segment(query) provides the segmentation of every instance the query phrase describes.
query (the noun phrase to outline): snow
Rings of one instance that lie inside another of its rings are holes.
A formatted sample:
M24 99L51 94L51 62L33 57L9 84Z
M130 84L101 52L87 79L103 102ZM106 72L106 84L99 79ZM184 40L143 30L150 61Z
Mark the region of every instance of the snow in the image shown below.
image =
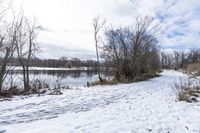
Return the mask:
M110 86L99 86L88 88L82 87L71 90L65 90L63 95L57 96L46 95L48 96L16 97L9 101L0 102L0 132L13 133L39 133L43 132L48 133L75 133L79 132L94 133L146 133L150 132L155 133L200 133L200 103L195 103L177 102L172 86L181 77L187 78L183 73L170 70L166 70L160 74L163 76L146 81L128 84L122 84Z

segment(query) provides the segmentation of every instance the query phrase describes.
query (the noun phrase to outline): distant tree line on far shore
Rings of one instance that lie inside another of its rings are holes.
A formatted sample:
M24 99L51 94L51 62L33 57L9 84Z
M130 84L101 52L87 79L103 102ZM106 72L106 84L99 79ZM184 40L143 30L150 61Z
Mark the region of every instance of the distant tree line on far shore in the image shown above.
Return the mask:
M78 58L72 58L70 59L66 57L62 57L59 59L43 59L35 58L31 58L30 62L30 66L33 67L41 67L58 68L65 68L82 67L91 67L95 68L97 66L97 62L94 60L82 60ZM18 58L11 58L8 63L8 66L21 66L20 62L19 62ZM0 58L0 62L4 59ZM102 66L104 62L102 62L101 64ZM26 59L21 59L24 60Z

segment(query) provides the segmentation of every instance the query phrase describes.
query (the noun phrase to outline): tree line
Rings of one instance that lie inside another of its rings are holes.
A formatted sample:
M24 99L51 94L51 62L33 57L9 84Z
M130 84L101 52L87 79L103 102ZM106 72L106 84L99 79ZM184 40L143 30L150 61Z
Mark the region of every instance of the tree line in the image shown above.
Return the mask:
M59 59L42 59L34 57L30 59L30 66L33 67L41 67L58 68L64 68L81 67L85 67L92 68L90 67L95 68L97 66L97 62L94 60L82 60L78 58L71 58L71 59L66 57L62 57ZM15 57L11 58L8 62L9 66L21 66L21 64L17 57L13 58ZM2 62L2 60L4 59L0 58L0 62ZM21 60L25 60L27 59L23 59Z
M194 49L191 49L187 51L174 51L171 53L167 53L169 54L162 52L161 52L160 56L161 60L160 62L161 68L166 69L185 69L189 66L187 65L196 64L200 63L200 49L198 48Z

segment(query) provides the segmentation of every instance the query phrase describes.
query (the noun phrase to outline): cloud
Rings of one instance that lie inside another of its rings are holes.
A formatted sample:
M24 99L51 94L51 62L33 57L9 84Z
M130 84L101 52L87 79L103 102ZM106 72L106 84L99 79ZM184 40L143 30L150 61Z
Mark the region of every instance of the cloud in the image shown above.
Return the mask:
M184 50L196 47L198 48L200 43L199 34L200 29L198 25L200 19L198 14L200 10L198 10L200 7L200 1L192 0L191 1L185 0L177 0L173 2L172 3L172 4L167 4L171 6L162 6L162 9L160 9L156 11L158 15L157 18L161 20L161 24L163 28L163 33L160 38L162 40L161 44L163 48L172 48L175 50ZM168 1L163 2L168 3ZM158 17L161 16L161 18Z
M67 55L67 57L72 58L77 58L77 57L81 59L94 59L92 60L96 59L95 52L91 50L86 49L72 48L64 47L61 45L50 44L48 43L49 44L42 43L44 44L40 44L40 49L41 49L40 51L42 52L37 53L37 56L43 59L47 59L49 58L53 59L54 58L58 59L62 57Z
M199 17L200 9L200 0L152 0L154 1L146 0L26 0L13 0L13 4L17 10L23 2L24 11L27 16L33 16L37 19L39 24L46 28L39 33L38 40L40 44L45 44L45 57L58 58L58 56L76 56L87 58L91 57L91 58L95 57L95 49L93 37L92 21L95 16L99 15L106 19L108 25L112 24L114 26L123 26L127 25L134 24L134 18L138 15L143 15L141 16L149 15L153 16L157 22L160 22L161 26L161 32L158 37L160 41L160 44L163 49L167 49L182 50L188 49L200 46L200 15ZM84 50L88 50L87 52Z

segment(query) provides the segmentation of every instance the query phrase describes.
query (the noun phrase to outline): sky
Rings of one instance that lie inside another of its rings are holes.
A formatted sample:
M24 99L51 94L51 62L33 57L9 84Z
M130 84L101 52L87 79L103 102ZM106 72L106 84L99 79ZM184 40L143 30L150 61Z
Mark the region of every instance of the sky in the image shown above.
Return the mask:
M162 50L167 52L171 52L175 50L188 50L188 49L200 47L200 0L12 0L12 6L16 12L22 7L24 11L24 14L30 18L35 18L37 22L42 28L39 32L38 37L38 42L41 48L41 52L37 54L39 58L59 58L63 56L72 58L77 57L83 59L95 59L95 47L94 43L92 22L94 17L99 16L106 21L106 26L112 25L113 26L121 26L134 25L135 16L144 16L149 15L155 18L155 21L160 23L161 27L158 37Z

